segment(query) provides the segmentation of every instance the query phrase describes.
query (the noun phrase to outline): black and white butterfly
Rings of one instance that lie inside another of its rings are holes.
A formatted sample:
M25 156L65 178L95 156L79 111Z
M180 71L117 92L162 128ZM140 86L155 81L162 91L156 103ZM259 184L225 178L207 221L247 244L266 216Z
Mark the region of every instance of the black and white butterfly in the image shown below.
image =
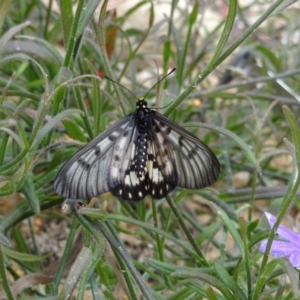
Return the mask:
M54 183L54 188L58 195L73 199L91 198L109 191L117 197L127 201L139 201L149 194L153 199L161 199L174 190L176 186L189 189L198 189L206 187L215 182L220 172L220 163L212 151L206 145L193 135L161 114L148 108L144 97L138 99L135 112L131 113L115 123L81 149L68 161L64 165L56 177Z

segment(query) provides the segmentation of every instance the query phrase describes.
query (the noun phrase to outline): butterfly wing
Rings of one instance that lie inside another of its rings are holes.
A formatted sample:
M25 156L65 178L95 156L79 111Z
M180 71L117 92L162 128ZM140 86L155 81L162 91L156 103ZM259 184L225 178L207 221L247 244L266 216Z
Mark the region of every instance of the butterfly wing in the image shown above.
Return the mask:
M97 196L109 191L116 196L124 200L133 201L139 201L149 194L155 199L161 199L169 193L177 186L185 188L201 188L211 185L218 177L220 170L220 166L216 157L209 148L194 136L159 113L151 111L148 132L146 172L144 176L138 177L135 172L137 141L138 132L135 114L130 114L114 124L75 154L61 169L54 181L54 188L57 193L65 197L73 199L90 198Z
M160 199L164 197L169 193L176 187L177 179L177 173L174 169L174 162L175 158L172 150L169 143L164 143L165 140L160 139L160 133L157 131L158 127L151 125L149 128L149 137L147 151L148 156L147 165L147 177L149 189L149 194L155 199Z
M157 168L159 171L160 175L155 177L153 172L149 172L150 182L156 182L155 178L157 177L160 183L158 188L161 190L166 183L171 186L177 186L190 189L197 189L207 187L216 181L220 172L220 165L218 160L214 154L204 143L184 129L162 115L154 111L151 111L151 122L149 134L153 142L156 155ZM164 195L168 193L167 189L162 191L158 190L158 194Z
M127 171L125 172L124 181L119 183L115 188L110 190L113 195L126 201L133 201L135 202L140 200L144 198L148 193L148 186L147 182L146 175L139 177L136 174L134 168L134 164L131 164Z
M54 188L58 195L73 199L91 198L112 190L124 182L132 159L132 153L135 153L135 143L137 132L134 115L130 114L114 124L80 150L68 161L64 165L56 177L54 183Z
M126 159L130 160L130 164L124 164L124 167L127 166L124 173L123 180L118 182L120 183L110 190L113 195L126 201L138 201L144 198L148 193L148 186L146 178L146 175L138 177L135 172L135 166L136 160L135 162L136 149L137 145L136 144L136 138L135 141L131 143L131 147L126 154L129 157ZM137 131L137 128L134 129Z

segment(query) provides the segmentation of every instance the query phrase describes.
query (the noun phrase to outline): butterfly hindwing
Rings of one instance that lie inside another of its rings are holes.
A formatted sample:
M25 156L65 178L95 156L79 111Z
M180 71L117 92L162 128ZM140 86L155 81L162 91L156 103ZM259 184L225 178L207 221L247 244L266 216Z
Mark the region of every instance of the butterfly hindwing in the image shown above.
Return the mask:
M80 150L68 161L64 165L55 179L54 184L54 188L57 193L65 197L73 199L88 198L97 196L113 189L124 181L125 172L128 170L131 160L129 153L133 152L134 142L137 133L134 116L130 114L114 124Z
M174 180L172 180L173 173L171 169L169 173L163 172L163 168L165 168L163 161L164 154L160 152L160 148L154 140L151 138L148 142L148 149L147 172L147 176L149 189L149 193L153 199L160 199L164 197L169 193L175 188ZM170 166L172 170L172 164L169 164L169 168ZM150 138L151 136L151 129L149 129L150 133Z
M118 186L111 190L111 193L115 195L117 197L122 199L126 201L138 201L144 198L145 198L148 193L148 188L146 178L146 176L138 177L133 169L134 168L129 168L129 169L125 174L124 181L119 184Z
M120 183L111 190L112 194L124 200L131 201L137 201L144 198L148 192L146 181L146 176L138 177L135 172L135 158L137 144L133 142L130 150L127 154L130 161L124 173L123 180L119 182Z

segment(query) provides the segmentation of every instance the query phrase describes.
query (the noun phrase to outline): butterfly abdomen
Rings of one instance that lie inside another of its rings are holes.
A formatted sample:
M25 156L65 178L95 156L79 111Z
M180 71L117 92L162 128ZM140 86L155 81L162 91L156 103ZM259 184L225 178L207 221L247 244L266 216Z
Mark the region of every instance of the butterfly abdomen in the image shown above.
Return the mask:
M135 167L134 168L135 174L136 172L137 177L141 177L145 175L146 171L147 153L148 130L149 124L149 110L147 107L147 103L142 98L136 103L137 107L136 116L136 121L138 132L136 143L136 154L133 162Z
M141 177L145 174L146 170L145 169L146 165L147 151L147 146L146 148L147 142L147 133L143 133L138 135L137 144L137 152L135 158L134 165L135 163L135 172L137 176L137 177Z

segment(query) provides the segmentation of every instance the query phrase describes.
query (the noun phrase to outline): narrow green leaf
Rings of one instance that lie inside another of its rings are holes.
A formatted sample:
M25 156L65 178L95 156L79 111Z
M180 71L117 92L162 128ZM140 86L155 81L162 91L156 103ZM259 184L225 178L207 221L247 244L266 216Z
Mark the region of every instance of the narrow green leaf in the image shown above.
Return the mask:
M3 253L8 257L12 259L17 261L21 261L31 263L33 263L37 261L42 261L49 257L53 255L52 253L46 254L48 255L43 255L41 256L24 253L16 251L6 247L3 247Z
M93 104L94 124L94 137L98 135L100 132L104 130L104 128L101 128L100 123L101 125L101 119L104 117L103 112L103 106L101 94L98 80L94 78L92 78L93 86ZM97 74L95 69L92 63L87 59L85 59L85 60L88 65L90 72L95 75Z
M26 149L22 150L20 154L19 154L12 160L8 163L4 165L3 164L0 168L0 172L5 171L16 166L20 161L22 161L23 158L27 155L28 151L29 150Z
M298 123L289 107L285 105L283 106L283 110L288 121L290 126L293 140L295 148L296 159L296 163L298 171L299 174L300 166L300 129Z
M72 139L86 143L87 141L87 139L84 134L82 130L74 121L64 120L63 123L65 128Z
M16 192L17 188L16 189L16 184L12 181L4 180L0 180L2 181L1 183L3 184L3 181L7 182L2 186L1 185L0 192L0 196L3 196L10 195Z
M190 272L192 271L179 270L181 271L175 271L171 276L177 279L183 279L187 280L187 278L196 279L200 280L209 285L220 291L221 294L228 300L234 300L236 299L232 294L228 288L219 280L216 277L212 276L200 271L196 271Z
M44 39L36 37L22 35L18 35L18 38L31 40L41 45L51 53L56 60L59 65L62 65L63 63L63 57L61 54L53 44Z
M215 270L218 276L218 279L223 282L226 287L230 289L233 294L240 300L247 299L246 295L245 295L236 282L230 275L220 262L217 260L215 260L214 263Z
M168 40L167 39L164 43L163 54L163 63L164 69L167 69L170 57L171 57L171 42Z
M108 212L99 209L93 208L83 207L85 208L82 208L77 212L85 216L91 218L89 219L104 221L106 219L107 213Z
M0 231L0 244L7 247L11 247L12 246L9 239Z
M84 120L85 129L87 133L90 140L94 137L92 128L91 123L88 117L88 111L81 93L79 87L76 87L75 85L74 89L73 89L76 100L76 102L80 110L83 112L82 116L83 122Z
M102 0L91 0L85 3L87 4L83 7L83 9L81 15L80 13L80 18L78 24L77 30L75 35L75 39L77 40L91 20L96 9L99 5L101 1Z
M6 269L6 262L4 254L4 248L0 243L0 272L1 284L4 292L7 297L7 299L11 300L15 300L15 298L12 292L11 287L9 281L10 281L7 276Z
M286 269L286 264L290 264L290 262L285 258L273 258L266 266L263 270L263 271L258 278L256 282L255 288L253 294L252 299L262 299L264 294L262 292L264 289L265 284L270 280L273 280L273 271L278 265L282 267L284 269ZM294 278L289 278L292 280L293 292L295 292L295 295L298 299L300 294L297 279L298 275L296 270L294 268L294 272L287 272L288 276L294 276Z
M9 134L7 132L3 132L2 134L1 129L3 128L0 128L0 165L3 165L4 157L5 157L6 149L9 137Z
M34 213L36 214L40 213L39 199L37 196L34 184L34 176L32 172L31 172L27 174L27 177L23 186L23 189L24 193L26 196L29 206Z
M163 297L163 299L170 300L188 299L198 299L196 298L195 298L195 294L192 290L192 289L187 287L183 287L183 288L177 290L177 289L170 295L167 298ZM154 299L160 300L160 298L156 298Z
M189 21L190 25L193 25L196 21L198 16L199 10L199 3L196 1L194 4L192 11L189 17Z
M18 130L17 134L10 129L8 128L2 127L1 130L9 134L19 145L22 150L24 149L25 150L29 149L29 144L27 138L27 136L24 130L20 124L18 123L15 124L17 130ZM1 107L1 112L8 116L9 118L14 119L15 117L12 112L11 112L7 109L5 107ZM21 136L22 140L20 138ZM1 166L0 168L1 170Z
M72 13L73 6L71 1L61 1L59 2L60 4L61 18L63 34L65 45L67 45L68 40L70 36L73 18L73 11Z
M274 52L270 49L262 45L259 45L255 47L255 51L256 50L262 53L262 54L265 58L267 60L273 65L275 70L278 72L282 71L280 60L280 59L277 58ZM268 67L269 69L269 66Z
M217 213L219 217L220 217L231 234L239 249L243 257L244 257L244 251L243 242L236 228L237 224L230 218L228 216L223 210L214 203L210 202L207 204L212 207Z
M3 131L3 137L6 133L8 137L9 136L14 139L14 141L18 144L21 149L24 149L24 144L22 140L21 140L19 136L23 136L22 135L19 131L19 134L17 134L12 130L11 130L8 128L2 127L1 129L0 127L0 131ZM5 138L2 139L4 139L3 141L5 144ZM21 129L22 131L24 130L22 129ZM5 145L6 144L2 145L5 146ZM21 128L20 126L19 128ZM1 141L2 143L2 140Z
M208 297L208 299L213 300L218 300L218 298L213 289L211 288L207 288L209 289L205 289L206 293Z
M4 48L10 39L11 40L17 33L25 28L30 25L30 21L27 21L23 23L15 26L11 28L6 32L5 33L0 39L0 54L2 54Z
M77 113L81 113L82 112L76 109L68 109L58 114L50 120L39 130L35 140L33 142L32 148L38 147L44 137L56 126L56 124L62 121L73 114Z

